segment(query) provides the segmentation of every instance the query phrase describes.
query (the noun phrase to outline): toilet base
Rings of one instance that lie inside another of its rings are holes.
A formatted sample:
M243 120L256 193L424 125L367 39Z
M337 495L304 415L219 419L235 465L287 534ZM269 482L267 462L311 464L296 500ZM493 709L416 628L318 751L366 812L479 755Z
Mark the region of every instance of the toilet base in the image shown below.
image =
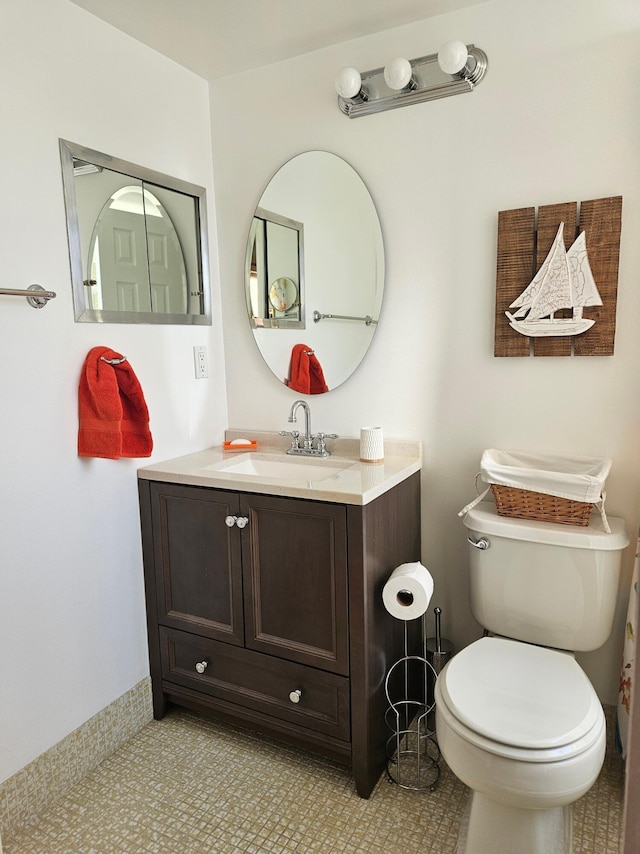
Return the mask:
M478 792L471 792L466 813L462 821L456 854L505 854L512 851L521 854L572 854L572 820L571 805L546 809L524 809L499 803Z

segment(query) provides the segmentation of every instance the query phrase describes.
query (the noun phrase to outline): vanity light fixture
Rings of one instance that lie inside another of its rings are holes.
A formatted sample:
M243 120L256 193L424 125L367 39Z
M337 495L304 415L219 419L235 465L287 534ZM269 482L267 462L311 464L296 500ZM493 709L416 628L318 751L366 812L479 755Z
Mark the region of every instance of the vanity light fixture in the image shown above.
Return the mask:
M340 71L335 80L339 108L346 115L351 118L472 91L482 80L489 64L485 52L472 44L468 45L461 41L451 41L444 45L438 53L411 60L396 58L384 67L361 73L354 68L345 68Z

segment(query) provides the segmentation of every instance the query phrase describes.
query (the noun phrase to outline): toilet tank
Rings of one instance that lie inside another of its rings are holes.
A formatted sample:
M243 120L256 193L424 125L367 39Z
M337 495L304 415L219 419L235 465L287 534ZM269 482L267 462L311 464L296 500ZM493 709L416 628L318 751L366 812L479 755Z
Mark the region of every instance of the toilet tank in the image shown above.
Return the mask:
M622 551L628 544L623 519L608 517L611 533L605 532L599 512L594 508L590 524L584 527L515 519L498 516L495 506L487 502L477 505L463 517L469 540L470 605L473 616L488 631L511 638L565 650L586 651L597 649L606 641L611 631L617 598Z

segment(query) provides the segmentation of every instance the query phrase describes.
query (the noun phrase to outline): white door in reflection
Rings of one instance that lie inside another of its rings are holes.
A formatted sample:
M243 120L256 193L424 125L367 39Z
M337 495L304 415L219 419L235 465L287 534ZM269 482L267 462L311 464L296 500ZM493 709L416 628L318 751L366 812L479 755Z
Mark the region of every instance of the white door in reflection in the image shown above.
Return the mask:
M90 278L96 283L89 288L91 308L105 310L165 313L184 313L187 308L187 279L184 258L178 237L170 217L157 198L148 190L139 186L127 186L116 191L105 204L96 222L90 246Z

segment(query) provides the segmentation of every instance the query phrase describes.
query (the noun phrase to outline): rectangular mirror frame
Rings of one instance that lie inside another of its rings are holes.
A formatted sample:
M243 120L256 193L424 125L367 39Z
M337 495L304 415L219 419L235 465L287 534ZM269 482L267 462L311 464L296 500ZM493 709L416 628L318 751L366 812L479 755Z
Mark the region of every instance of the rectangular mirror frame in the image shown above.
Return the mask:
M59 143L61 160L74 308L76 322L150 324L212 325L207 233L206 192L204 188L128 162L60 138ZM100 310L87 307L82 264L82 253L73 167L74 157L135 179L141 180L192 197L196 203L198 232L196 236L199 250L198 268L199 286L203 292L202 302L203 314L174 314L149 312Z

